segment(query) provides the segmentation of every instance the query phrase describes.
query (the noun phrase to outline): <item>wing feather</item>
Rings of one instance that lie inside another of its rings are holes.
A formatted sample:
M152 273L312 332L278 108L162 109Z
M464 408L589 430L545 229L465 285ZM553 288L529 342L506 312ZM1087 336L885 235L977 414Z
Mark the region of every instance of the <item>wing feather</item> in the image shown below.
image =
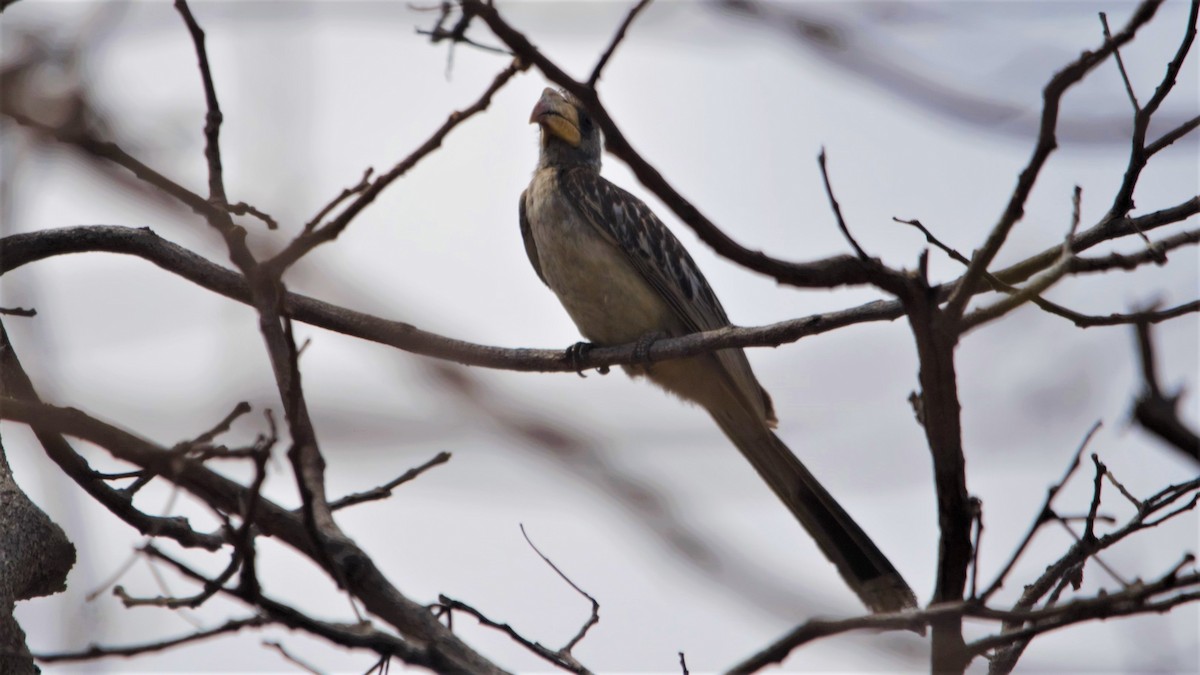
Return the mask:
M519 204L519 224L525 250L532 266L535 272L545 285L549 286L544 276L541 267L535 240L532 234L530 223L527 216L526 201L526 195L528 190L521 192Z
M569 201L602 236L624 252L632 264L649 284L657 290L689 328L694 331L710 330L730 325L723 308L693 260L678 240L640 199L611 183L592 170L567 170L560 177L560 184Z
M646 282L658 291L689 330L695 332L717 329L731 325L727 315L707 281L681 243L641 200L605 179L593 170L578 168L561 171L558 181L568 200L602 237L620 249ZM714 354L735 390L771 424L775 418L770 398L757 381L742 349L725 349Z

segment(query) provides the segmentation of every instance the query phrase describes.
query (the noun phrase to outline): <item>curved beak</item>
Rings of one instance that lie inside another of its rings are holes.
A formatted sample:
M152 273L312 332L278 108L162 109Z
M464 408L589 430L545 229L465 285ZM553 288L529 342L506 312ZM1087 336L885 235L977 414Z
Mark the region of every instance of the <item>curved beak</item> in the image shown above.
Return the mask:
M546 88L531 113L530 122L539 124L546 132L564 141L573 147L577 147L581 141L581 134L579 128L577 109L560 94L552 88Z

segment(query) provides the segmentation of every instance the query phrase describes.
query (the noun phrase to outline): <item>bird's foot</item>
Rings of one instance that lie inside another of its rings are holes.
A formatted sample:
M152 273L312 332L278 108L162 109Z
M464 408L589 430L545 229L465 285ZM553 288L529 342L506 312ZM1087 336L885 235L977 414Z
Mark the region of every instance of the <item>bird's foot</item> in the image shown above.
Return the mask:
M649 356L649 351L653 344L661 339L667 337L667 334L661 331L652 331L644 334L635 342L633 355L635 362L644 366L648 366L651 362Z
M565 355L567 360L578 375L582 378L587 378L583 371L583 363L588 352L595 346L593 343L580 341L567 348ZM602 366L596 369L600 374L604 375L609 372L609 366Z

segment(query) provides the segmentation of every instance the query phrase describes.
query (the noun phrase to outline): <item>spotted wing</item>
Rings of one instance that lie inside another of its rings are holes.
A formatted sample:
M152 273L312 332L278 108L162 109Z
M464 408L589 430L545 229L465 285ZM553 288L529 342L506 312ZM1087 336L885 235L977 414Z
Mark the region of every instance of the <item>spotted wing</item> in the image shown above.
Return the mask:
M579 168L562 171L558 179L567 199L602 236L622 250L638 272L665 299L685 325L694 332L716 329L730 325L727 315L698 267L679 241L641 200L606 180L593 170ZM725 349L714 354L732 385L772 425L775 419L770 398L758 383L742 349Z
M540 261L535 241L532 234L530 223L527 216L526 205L526 195L527 191L523 191L520 196L519 207L519 222L520 230L526 252L531 264L538 276L544 283L548 285L541 269Z
M730 325L726 313L697 266L679 241L641 200L606 180L593 170L575 169L562 172L559 182L568 200L601 235L622 250L643 278L660 293L684 323L693 331L703 331Z

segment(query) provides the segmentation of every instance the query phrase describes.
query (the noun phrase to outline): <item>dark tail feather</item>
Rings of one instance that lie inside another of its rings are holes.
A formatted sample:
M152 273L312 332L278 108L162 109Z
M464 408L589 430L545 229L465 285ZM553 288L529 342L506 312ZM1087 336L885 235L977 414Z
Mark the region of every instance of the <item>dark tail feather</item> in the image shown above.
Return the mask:
M755 425L714 413L713 417L755 469L814 539L823 553L836 567L849 586L873 612L890 612L916 607L916 598L904 579L869 537L803 465L783 442L762 423Z

